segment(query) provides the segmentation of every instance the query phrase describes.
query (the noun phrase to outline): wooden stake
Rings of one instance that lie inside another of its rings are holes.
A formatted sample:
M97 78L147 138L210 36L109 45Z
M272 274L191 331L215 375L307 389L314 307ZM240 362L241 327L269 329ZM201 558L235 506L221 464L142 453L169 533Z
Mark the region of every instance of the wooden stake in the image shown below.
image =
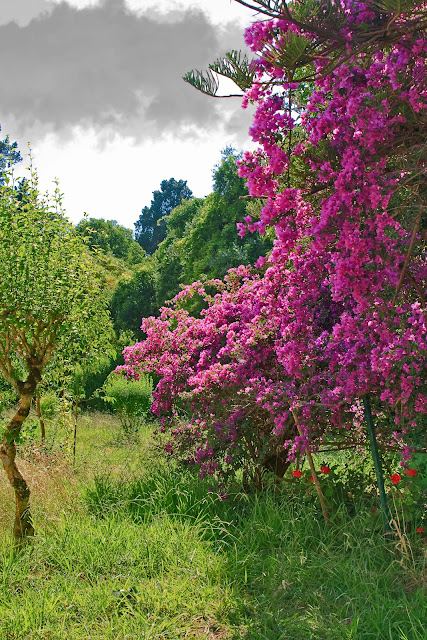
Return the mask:
M330 524L330 520L328 512L326 506L324 497L319 480L318 476L315 469L313 460L308 444L305 450L316 489L319 499L323 515L326 523L329 528ZM292 411L292 414L299 433L301 437L304 437L296 412Z

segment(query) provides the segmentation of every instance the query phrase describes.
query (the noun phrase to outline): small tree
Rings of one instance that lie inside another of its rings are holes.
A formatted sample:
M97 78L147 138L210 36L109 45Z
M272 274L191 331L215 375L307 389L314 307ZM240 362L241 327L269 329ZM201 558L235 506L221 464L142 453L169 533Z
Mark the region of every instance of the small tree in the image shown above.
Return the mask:
M70 336L82 334L88 346L96 338L95 328L104 325L107 312L89 255L83 242L76 234L73 227L62 215L60 193L56 190L53 202L41 196L37 188L37 178L33 175L31 181L27 182L25 197L20 200L6 177L6 184L0 188L0 372L11 385L19 397L19 408L4 429L0 453L1 460L15 493L16 505L14 536L18 540L34 533L29 504L30 490L16 463L16 446L23 424L29 413L32 399L53 353L65 347ZM88 330L89 326L95 327L91 334Z

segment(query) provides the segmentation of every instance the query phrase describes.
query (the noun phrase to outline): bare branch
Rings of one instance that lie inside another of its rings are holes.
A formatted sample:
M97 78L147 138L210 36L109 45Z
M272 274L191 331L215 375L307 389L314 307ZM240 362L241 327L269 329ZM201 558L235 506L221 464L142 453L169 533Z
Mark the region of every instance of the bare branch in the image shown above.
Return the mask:
M410 261L413 248L415 243L416 237L421 220L422 214L424 208L423 205L420 205L419 210L414 226L410 242L401 273L399 280L393 300L393 305L395 304L400 290Z

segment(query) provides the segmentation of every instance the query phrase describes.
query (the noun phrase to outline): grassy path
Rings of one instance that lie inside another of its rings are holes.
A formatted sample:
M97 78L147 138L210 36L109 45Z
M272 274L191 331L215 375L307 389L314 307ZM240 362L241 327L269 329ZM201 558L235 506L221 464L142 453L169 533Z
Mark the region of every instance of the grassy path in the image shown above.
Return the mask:
M258 495L232 495L227 502L208 492L206 484L171 468L149 451L149 430L134 444L117 440L118 426L111 417L97 416L83 418L75 473L63 455L35 452L22 464L33 488L33 501L37 532L35 542L19 555L9 552L9 529L13 504L5 479L0 477L0 625L1 640L84 640L167 640L193 639L218 640L245 638L253 640L427 640L424 623L427 600L422 580L422 542L414 551L417 562L400 566L401 556L388 553L368 509L363 509L351 518L339 509L331 531L326 530L315 504L301 504L282 490Z

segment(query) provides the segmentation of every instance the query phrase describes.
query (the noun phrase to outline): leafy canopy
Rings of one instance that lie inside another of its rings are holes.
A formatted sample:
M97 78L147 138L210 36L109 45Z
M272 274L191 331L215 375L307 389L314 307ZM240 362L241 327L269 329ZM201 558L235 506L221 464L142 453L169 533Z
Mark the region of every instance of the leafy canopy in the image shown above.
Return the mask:
M137 241L143 248L147 254L151 255L166 236L166 218L174 208L181 204L183 200L188 200L192 198L192 192L187 185L187 181L171 179L161 181L160 190L154 191L150 207L144 207L138 220L135 224L135 237Z
M121 260L129 266L141 263L144 258L144 253L139 244L134 240L132 231L120 225L114 220L109 220L90 218L85 218L76 225L76 232L86 239L88 246L92 249L99 249L105 253Z
M87 352L100 345L100 331L109 322L107 310L92 261L85 245L72 226L63 216L60 207L60 195L57 190L53 203L41 196L38 190L35 175L31 181L26 182L25 197L22 201L18 200L12 186L0 186L0 268L2 276L0 280L0 371L6 380L19 392L23 382L28 376L33 377L36 384L40 382L43 370L55 350Z
M241 264L253 264L261 256L271 249L272 243L268 237L261 238L258 234L251 235L241 238L236 234L236 226L248 213L248 207L254 205L247 202L248 191L244 180L239 177L236 162L240 156L233 147L227 147L222 152L220 161L213 171L213 192L204 199L192 199L175 208L167 218L167 237L159 246L155 254L158 265L157 290L159 306L179 292L181 283L186 285L203 276L210 278L223 278L228 270Z
M4 185L6 176L5 171L13 165L23 160L18 147L17 142L10 143L10 139L8 135L7 137L0 141L0 186ZM1 131L1 125L0 128Z
M124 276L118 282L110 303L110 310L113 323L117 335L125 331L130 331L136 338L141 339L144 334L140 331L142 317L147 317L156 313L154 272L147 266L143 266L133 272L131 276Z

